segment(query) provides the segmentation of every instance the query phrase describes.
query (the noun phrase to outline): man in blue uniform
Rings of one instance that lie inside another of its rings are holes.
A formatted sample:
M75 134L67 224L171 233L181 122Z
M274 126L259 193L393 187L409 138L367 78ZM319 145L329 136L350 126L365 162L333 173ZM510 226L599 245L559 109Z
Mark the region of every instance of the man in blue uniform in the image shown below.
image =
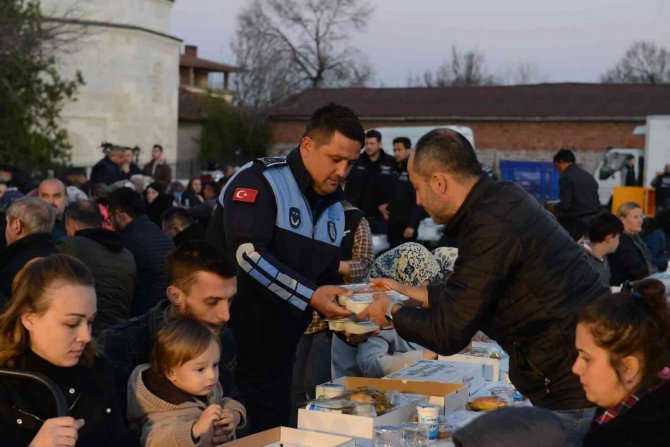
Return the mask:
M238 346L238 364L236 370L236 381L247 408L251 433L288 423L292 369L297 343L311 320L313 310L317 310L324 318L351 315L335 302L337 294L346 290L327 284L337 284L340 248L345 226L344 212L340 202L343 196L340 185L357 159L364 142L364 129L355 114L348 108L331 104L317 110L312 117L298 147L286 157L262 158L246 165L230 180L221 194L208 239L235 257L239 266L238 293L231 307L231 327Z

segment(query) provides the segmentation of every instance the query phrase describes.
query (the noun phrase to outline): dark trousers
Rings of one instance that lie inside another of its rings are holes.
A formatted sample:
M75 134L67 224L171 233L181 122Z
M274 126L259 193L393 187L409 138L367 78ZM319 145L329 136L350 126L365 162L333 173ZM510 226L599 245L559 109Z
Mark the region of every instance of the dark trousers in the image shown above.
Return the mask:
M290 426L297 427L297 416L299 408L304 408L306 401L314 399L316 386L331 380L331 352L332 334L327 329L313 334L303 334L298 344L296 352L296 358L293 369Z
M389 244L390 244L389 249L396 247L404 243L416 241L418 229L415 229L414 236L408 239L404 237L404 232L407 227L405 224L389 224L387 236Z
M290 408L292 366L290 364L281 371L276 371L269 375L259 376L250 376L237 372L236 377L236 383L239 391L243 398L247 413L249 428L249 435L279 426L287 426L289 422Z

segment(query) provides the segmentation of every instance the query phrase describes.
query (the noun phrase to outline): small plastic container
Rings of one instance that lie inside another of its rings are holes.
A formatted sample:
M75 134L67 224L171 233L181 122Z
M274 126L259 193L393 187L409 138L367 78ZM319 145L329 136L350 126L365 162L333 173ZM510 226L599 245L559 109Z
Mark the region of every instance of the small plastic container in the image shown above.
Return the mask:
M445 423L440 423L438 426L438 440L445 440L451 438L452 434L454 430L454 427Z
M351 320L345 318L343 319L333 319L327 320L328 324L330 330L336 332L344 332L346 329L346 322Z
M371 321L365 321L357 322L349 320L345 322L345 331L346 333L358 335L373 332L379 329L378 325Z
M365 294L356 294L351 296L347 298L345 306L346 308L355 314L358 314L364 311L368 306L374 302L372 294L363 293Z
M345 393L346 390L344 386L345 385L333 383L325 383L321 385L322 395L318 396L317 395L317 399L331 399L335 397L339 396Z

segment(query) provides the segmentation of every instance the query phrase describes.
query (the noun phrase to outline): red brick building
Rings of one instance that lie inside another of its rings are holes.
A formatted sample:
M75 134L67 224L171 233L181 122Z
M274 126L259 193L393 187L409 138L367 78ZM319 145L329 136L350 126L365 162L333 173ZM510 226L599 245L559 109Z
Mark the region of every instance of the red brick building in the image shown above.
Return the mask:
M177 177L188 178L200 171L200 143L202 128L202 123L205 118L200 99L204 96L231 103L234 93L230 89L230 77L232 73L241 72L240 68L198 57L197 47L192 45L186 45L184 53L180 55L179 70L180 80L178 114L179 118L177 148L178 157L177 170Z
M482 159L493 165L500 159L549 160L558 149L566 147L576 150L580 162L588 168L593 167L607 147L644 147L644 137L633 135L634 127L644 124L647 114L670 114L670 85L624 84L589 84L563 83L514 86L453 87L439 88L353 88L308 90L295 96L276 109L270 118L274 147L284 149L295 146L304 130L307 119L316 108L331 101L351 107L360 117L366 128L390 126L464 125L473 129L476 147Z

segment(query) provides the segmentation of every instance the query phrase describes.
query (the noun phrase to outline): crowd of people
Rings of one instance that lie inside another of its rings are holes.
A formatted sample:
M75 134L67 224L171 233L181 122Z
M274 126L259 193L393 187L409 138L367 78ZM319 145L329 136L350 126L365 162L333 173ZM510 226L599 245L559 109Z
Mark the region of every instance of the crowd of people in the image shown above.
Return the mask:
M314 112L297 147L285 157L266 157L250 162L218 183L201 176L191 178L186 187L174 181L160 145L152 147L152 160L140 170L130 149L112 146L87 179L86 171L70 170L62 181L51 177L35 185L16 168L0 168L4 185L5 245L0 258L0 368L43 373L64 395L68 414L60 414L45 390L21 377L0 375L0 441L15 445L177 446L216 445L276 426L296 424L297 409L313 398L316 385L343 375L380 377L420 360L457 353L482 336L496 340L510 356L510 381L537 408L505 411L482 418L453 435L457 446L483 446L515 434L539 440L552 432L574 446L665 445L664 423L669 422L670 320L663 283L646 277L666 268L667 216L662 212L644 225L640 205L626 202L613 214L602 212L596 196L582 192L594 184L576 164L573 152L561 150L554 159L561 176L561 200L553 214L516 184L498 181L484 172L469 141L453 130L437 128L414 144L403 136L392 141L394 157L384 153L379 131L365 131L352 109L330 103ZM383 284L411 298L402 305L379 293L368 309L356 316L393 329L363 336L330 331L326 320L353 316L336 302L338 295L351 293L338 285L363 281ZM416 242L419 221L426 216L443 225L449 245L431 251ZM372 234L386 234L391 247L383 254L373 253ZM627 290L612 295L610 286L623 284ZM517 421L537 421L510 431Z

